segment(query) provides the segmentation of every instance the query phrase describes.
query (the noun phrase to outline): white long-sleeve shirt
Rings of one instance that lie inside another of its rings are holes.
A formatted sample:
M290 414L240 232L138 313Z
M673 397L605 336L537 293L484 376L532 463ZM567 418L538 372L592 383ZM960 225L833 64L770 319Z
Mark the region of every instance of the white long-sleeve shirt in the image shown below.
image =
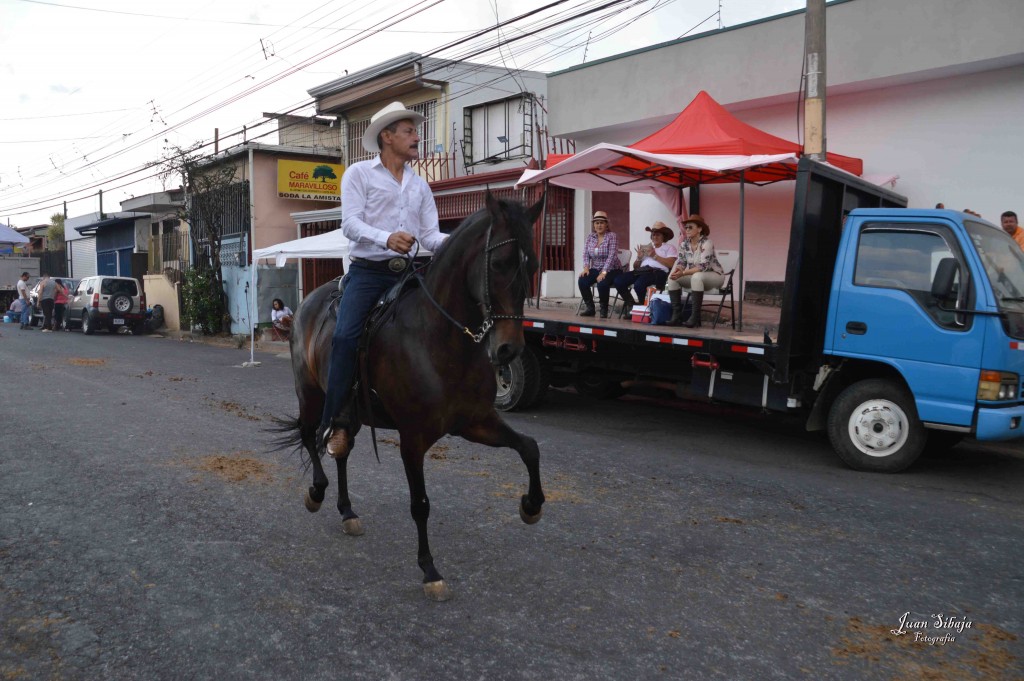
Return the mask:
M401 255L385 246L389 237L395 231L403 231L413 235L419 243L421 250L436 251L448 236L440 232L436 205L432 194L425 180L418 176L409 164L405 165L401 185L377 157L371 160L357 162L345 170L342 179L342 231L351 243L350 256L372 260L382 260Z

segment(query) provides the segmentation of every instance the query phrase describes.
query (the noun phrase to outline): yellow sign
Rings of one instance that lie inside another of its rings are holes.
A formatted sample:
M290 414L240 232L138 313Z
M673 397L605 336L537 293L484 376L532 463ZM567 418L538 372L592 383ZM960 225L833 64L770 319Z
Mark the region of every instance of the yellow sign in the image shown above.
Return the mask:
M344 171L344 165L338 164L285 160L278 160L278 197L283 198L340 202L340 189L341 177Z

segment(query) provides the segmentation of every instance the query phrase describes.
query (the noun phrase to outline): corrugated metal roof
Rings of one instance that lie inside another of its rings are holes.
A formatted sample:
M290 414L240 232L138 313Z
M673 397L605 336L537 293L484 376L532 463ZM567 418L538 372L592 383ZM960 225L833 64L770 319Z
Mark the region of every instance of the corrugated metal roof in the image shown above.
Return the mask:
M407 53L368 68L313 88L307 91L311 97L320 97L331 94L373 79L395 70L406 67L423 58L421 54L415 53Z

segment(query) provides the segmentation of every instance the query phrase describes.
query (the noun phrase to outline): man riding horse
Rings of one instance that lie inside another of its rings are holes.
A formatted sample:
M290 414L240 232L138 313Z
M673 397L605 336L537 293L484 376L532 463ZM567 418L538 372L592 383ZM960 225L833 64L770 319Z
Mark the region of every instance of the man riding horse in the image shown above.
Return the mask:
M436 205L427 182L416 174L409 163L419 157L419 127L425 116L407 109L399 102L394 102L373 115L361 141L369 153L380 153L376 158L356 163L347 168L342 179L342 231L352 244L350 255L351 265L343 280L344 294L340 301L332 343L328 383L318 441L333 458L345 455L351 446L351 410L348 405L355 377L359 339L366 320L381 295L394 285L411 262L407 256L417 241L427 250L436 251L447 237L439 229Z

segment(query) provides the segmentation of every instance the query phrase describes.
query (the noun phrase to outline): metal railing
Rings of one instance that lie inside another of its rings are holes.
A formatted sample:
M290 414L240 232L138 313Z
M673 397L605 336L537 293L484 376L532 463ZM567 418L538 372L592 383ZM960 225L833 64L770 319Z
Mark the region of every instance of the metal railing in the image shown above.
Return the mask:
M183 272L190 268L191 256L191 244L189 234L185 232L174 232L150 237L148 257L148 271L152 273Z

